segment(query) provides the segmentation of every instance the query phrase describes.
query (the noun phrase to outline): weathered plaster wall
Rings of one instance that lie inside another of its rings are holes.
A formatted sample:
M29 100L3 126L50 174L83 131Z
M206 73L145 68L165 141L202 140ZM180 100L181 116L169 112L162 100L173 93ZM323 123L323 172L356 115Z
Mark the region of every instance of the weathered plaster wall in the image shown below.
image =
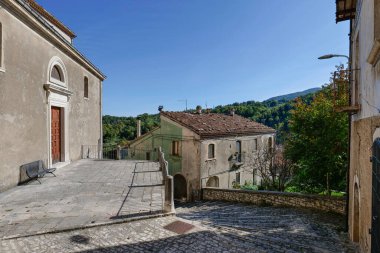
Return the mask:
M272 143L274 143L274 134L263 134L265 135L260 135L236 137L221 138L215 139L203 140L201 143L201 169L202 187L206 187L207 180L213 176L217 176L219 179L219 188L232 188L234 180L236 182L236 174L240 172L240 184L247 182L258 184L260 184L260 178L257 173L253 174L254 168L254 157L258 155L259 151L267 147L269 138L272 138ZM231 171L232 165L231 159L237 151L236 146L237 141L241 141L241 151L243 155L243 164L239 169ZM215 144L215 158L211 159L208 158L208 148L209 144ZM255 151L254 147L255 139L257 139L257 148Z
M175 122L165 117L161 117L160 127L141 139L132 144L131 143L130 151L136 151L136 154L141 154L134 157L136 159L145 159L145 152L151 150L157 150L158 147L161 147L166 159L168 162L169 174L173 176L177 174L180 174L185 177L187 185L186 186L188 200L199 198L200 183L199 170L200 166L199 161L200 150L199 141L199 136ZM172 155L172 141L179 141L179 155Z
M354 69L359 69L354 72L355 79L359 79L359 94L352 97L358 96L359 102L361 108L358 114L353 115L353 120L357 120L365 118L379 115L380 101L380 77L379 66L376 68L367 62L368 57L374 44L374 35L375 25L374 15L375 17L374 8L374 0L363 0L361 5L360 12L356 20L353 21L354 25L353 26L352 38L353 44L353 60L352 65ZM356 45L358 41L360 45ZM376 22L380 22L378 19Z
M359 2L356 18L353 22L352 41L352 67L359 70L354 70L354 84L359 84L359 94L357 94L361 108L357 114L352 116L351 138L350 149L350 179L349 192L350 196L349 205L349 232L352 240L358 240L362 252L370 252L371 248L371 236L368 231L371 227L372 207L372 165L370 162L371 150L375 129L380 126L380 63L375 66L368 63L367 61L375 42L375 37L379 38L380 17L379 12L380 0L364 0ZM355 195L355 184L358 190ZM358 218L354 217L357 212ZM354 208L356 202L358 207Z
M0 10L0 19L3 31L4 71L0 71L0 188L1 192L17 184L19 179L19 166L36 160L42 160L47 164L49 149L49 132L50 126L48 122L49 111L46 99L46 93L43 86L48 81L48 65L51 58L57 55L64 63L68 74L67 79L68 89L74 92L69 103L68 113L69 123L69 154L71 160L80 159L81 144L92 144L96 145L101 137L100 92L100 80L89 73L82 67L68 57L42 36L42 33L37 33L24 22L20 21L8 7L2 6ZM89 78L89 100L83 99L83 80L85 75Z
M349 230L351 238L353 240L354 230L354 223L358 221L359 227L359 243L363 252L370 252L371 236L368 231L371 227L372 207L372 165L370 161L370 158L372 154L372 148L373 139L376 128L380 127L380 117L372 117L353 122L351 134L351 148L350 171L350 185L349 192L350 190L349 221ZM354 207L354 189L356 183L358 185L359 193L358 199L359 203L359 218L355 222L354 215L355 210Z
M210 200L229 201L247 203L259 205L287 206L301 208L308 208L338 213L341 214L345 214L346 199L343 197L331 197L316 195L312 195L293 193L276 192L266 191L253 191L230 189L204 188L202 191L203 200Z

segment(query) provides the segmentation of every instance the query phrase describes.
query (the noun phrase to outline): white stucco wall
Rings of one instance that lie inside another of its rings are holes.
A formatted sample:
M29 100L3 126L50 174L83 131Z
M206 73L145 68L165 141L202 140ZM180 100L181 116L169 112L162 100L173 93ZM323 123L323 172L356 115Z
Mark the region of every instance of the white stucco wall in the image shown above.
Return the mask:
M253 175L254 167L253 157L257 155L259 151L267 147L268 139L272 137L272 145L274 145L274 134L263 134L258 135L210 139L201 141L201 169L202 187L205 187L208 179L213 176L217 176L219 179L219 188L232 188L233 183L236 179L236 173L240 173L240 184L244 184L246 181L251 183L260 184L260 178L257 174ZM243 160L243 165L237 170L230 171L232 166L231 159L236 152L236 141L241 141L241 151L244 157ZM215 144L215 158L211 159L208 158L208 148L209 144ZM255 139L257 139L257 150L254 149L255 144Z

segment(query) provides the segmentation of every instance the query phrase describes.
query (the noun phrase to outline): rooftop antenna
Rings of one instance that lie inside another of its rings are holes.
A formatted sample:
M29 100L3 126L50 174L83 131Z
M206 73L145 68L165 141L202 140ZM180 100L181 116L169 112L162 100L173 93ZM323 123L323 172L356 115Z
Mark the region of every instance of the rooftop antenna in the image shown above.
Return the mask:
M185 102L185 111L187 111L188 110L187 105L187 99L181 99L177 101L181 102Z

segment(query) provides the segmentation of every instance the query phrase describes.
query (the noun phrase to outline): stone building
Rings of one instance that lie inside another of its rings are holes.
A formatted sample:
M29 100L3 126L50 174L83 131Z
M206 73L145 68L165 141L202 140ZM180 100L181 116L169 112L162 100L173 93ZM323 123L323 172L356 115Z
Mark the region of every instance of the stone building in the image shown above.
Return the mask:
M129 146L129 154L132 158L154 160L156 148L161 147L169 164L169 173L174 176L175 198L191 200L199 198L199 190L205 186L225 188L232 188L234 184L243 184L247 182L260 184L260 179L254 170L254 157L258 155L258 150L274 147L275 130L261 124L234 114L229 115L210 113L167 112L161 111L160 116L161 123L159 127L134 140Z
M339 109L349 113L351 126L350 137L350 156L348 221L350 238L355 242L359 243L361 252L380 252L380 144L380 40L380 0L336 0L337 9L336 18L337 22L346 20L350 21L350 87L349 91L350 99L348 106Z
M102 142L102 82L106 77L72 45L75 34L33 0L0 0L0 150L0 192L9 189L24 179L20 175L20 165L43 159L46 166L60 167L81 158L81 145L86 144L97 145Z

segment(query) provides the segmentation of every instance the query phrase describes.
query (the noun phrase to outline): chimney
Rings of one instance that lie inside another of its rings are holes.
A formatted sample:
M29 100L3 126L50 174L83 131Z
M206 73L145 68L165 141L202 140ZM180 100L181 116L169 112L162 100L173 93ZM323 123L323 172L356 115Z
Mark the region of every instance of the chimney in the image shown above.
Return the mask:
M235 114L235 109L233 109L235 108L231 109L230 114L232 116L236 115Z
M137 138L141 136L141 121L139 118L137 121Z
M196 108L196 112L197 114L201 114L202 112L202 107L199 105L197 105Z

